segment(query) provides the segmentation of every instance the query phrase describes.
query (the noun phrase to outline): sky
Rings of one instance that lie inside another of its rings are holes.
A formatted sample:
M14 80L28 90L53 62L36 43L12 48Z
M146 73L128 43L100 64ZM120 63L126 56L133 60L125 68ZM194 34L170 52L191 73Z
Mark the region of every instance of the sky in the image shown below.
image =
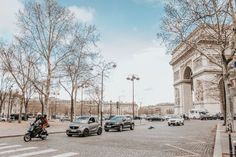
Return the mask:
M127 76L134 74L138 76L141 80L135 81L135 102L140 105L153 105L165 102L174 102L173 77L172 69L169 63L171 58L171 54L166 55L166 50L163 44L156 39L156 34L159 30L160 19L163 14L163 2L160 0L57 0L60 4L70 9L75 15L78 20L84 23L95 25L100 35L100 40L97 45L101 52L101 54L107 62L114 61L117 65L117 67L111 71L109 78L104 80L104 101L108 101L112 100L114 102L119 101L128 102L132 102L132 82L127 80L126 81ZM23 0L1 0L0 11L0 38L9 39L16 30L15 22L16 24L16 11L23 8Z

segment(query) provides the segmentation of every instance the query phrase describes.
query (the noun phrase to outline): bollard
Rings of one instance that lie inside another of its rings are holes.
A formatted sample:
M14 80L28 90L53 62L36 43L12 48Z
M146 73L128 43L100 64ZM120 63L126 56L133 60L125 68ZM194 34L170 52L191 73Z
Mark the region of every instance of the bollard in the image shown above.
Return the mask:
M233 141L234 152L234 156L236 157L236 141Z

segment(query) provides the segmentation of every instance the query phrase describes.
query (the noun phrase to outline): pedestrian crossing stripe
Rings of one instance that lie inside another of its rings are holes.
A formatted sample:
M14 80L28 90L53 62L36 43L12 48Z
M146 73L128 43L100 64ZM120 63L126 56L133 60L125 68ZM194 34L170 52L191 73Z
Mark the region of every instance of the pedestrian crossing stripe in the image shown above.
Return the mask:
M33 152L21 154L10 156L11 157L26 157L34 155L45 154L45 153L54 152L58 150L52 149L47 149L45 150L44 150Z
M10 146L6 146L0 147L0 150L4 149L13 148L20 147L22 145L8 145Z
M12 155L8 157L27 157L37 155L49 153L58 151L55 149L48 149L37 151L33 151L39 147L25 147L25 148L21 145L10 145L6 143L0 143L0 156L3 155L4 155L4 157L7 155L10 155L12 152ZM72 152L68 152L66 153L50 156L53 157L71 157L77 155L77 157L79 153ZM23 153L24 154L18 154L22 151L28 151ZM17 155L13 155L13 153L18 153ZM51 155L46 155L49 156ZM22 148L19 148L20 147ZM5 149L7 150L4 150Z
M4 151L0 152L0 155L5 154L13 153L16 152L30 150L38 148L36 147L28 147L24 148L19 148L17 149Z
M78 153L70 152L68 153L61 154L54 156L51 157L68 157L76 155L78 155Z

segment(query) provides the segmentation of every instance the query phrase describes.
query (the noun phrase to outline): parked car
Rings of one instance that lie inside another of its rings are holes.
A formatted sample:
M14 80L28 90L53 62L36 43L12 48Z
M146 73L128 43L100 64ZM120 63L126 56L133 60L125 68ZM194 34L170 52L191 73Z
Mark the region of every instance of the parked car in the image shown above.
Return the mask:
M106 122L104 126L104 130L107 132L112 129L119 130L117 131L122 131L123 129L128 128L131 130L134 130L134 125L135 125L131 117L129 116L114 116L114 117L110 119L110 120Z
M203 115L201 115L200 120L217 120L218 119L217 115L207 114Z
M11 120L18 120L19 118L19 114L11 114L10 117ZM29 120L28 119L28 115L27 115L24 113L21 114L21 119L25 121Z
M147 117L146 120L151 121L164 121L166 119L164 117L158 116L154 116L150 117Z
M69 124L69 128L66 131L67 136L69 136L76 135L81 136L81 135L85 137L91 134L95 134L100 135L102 134L102 127L101 127L99 122L98 119L92 116L80 116L82 117L77 117L74 122L73 122Z
M3 122L7 121L7 118L5 117L0 117L0 121L4 121Z
M184 125L184 118L180 117L182 116L176 115L171 116L168 120L168 126L173 125Z
M70 120L69 116L64 116L60 118L60 121L63 121L61 122L66 121L70 121Z
M142 117L138 116L136 116L135 115L134 120L142 120Z

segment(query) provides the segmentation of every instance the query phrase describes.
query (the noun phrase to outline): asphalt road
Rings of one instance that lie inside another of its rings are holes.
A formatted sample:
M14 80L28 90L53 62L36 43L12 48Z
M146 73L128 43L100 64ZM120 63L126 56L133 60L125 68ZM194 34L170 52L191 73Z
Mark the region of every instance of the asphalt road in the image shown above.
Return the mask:
M87 137L68 137L64 134L54 134L49 136L47 140L43 141L39 139L33 139L33 141L27 143L23 141L23 137L6 138L0 139L0 157L23 157L27 156L63 157L77 156L78 157L178 157L211 157L213 152L214 140L216 125L219 121L203 121L194 120L190 121L185 121L185 126L167 126L167 122L151 122L144 125L136 126L133 131L128 130L121 132L114 131L104 132L101 136L95 135ZM152 130L147 128L151 126L155 127Z

